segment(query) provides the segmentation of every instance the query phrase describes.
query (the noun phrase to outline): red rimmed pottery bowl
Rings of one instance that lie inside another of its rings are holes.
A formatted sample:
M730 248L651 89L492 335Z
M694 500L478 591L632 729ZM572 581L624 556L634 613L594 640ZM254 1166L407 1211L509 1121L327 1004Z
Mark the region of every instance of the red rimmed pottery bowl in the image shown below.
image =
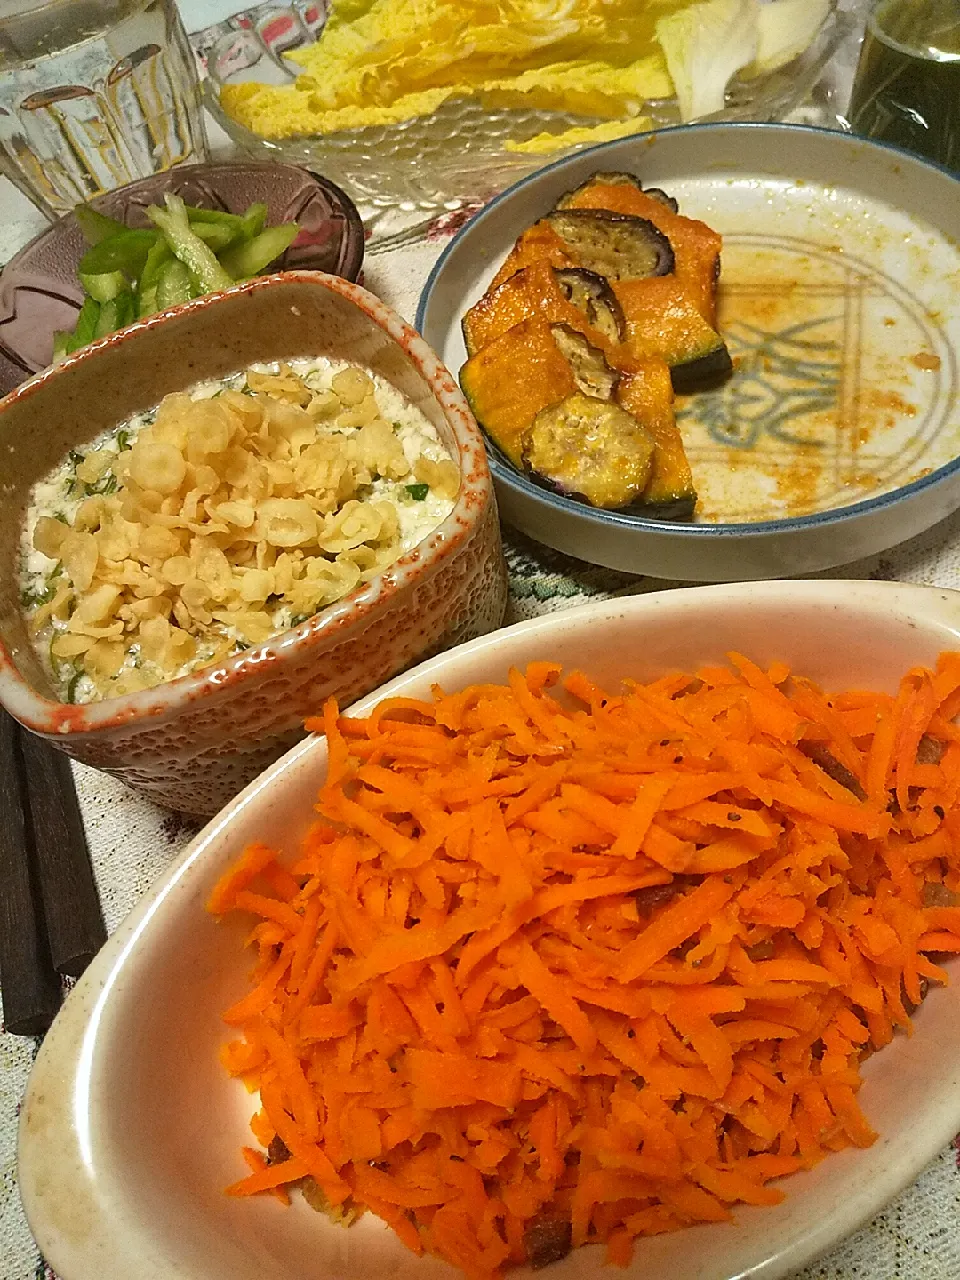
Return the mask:
M290 272L256 280L157 315L85 348L0 400L0 541L0 703L23 724L81 761L108 771L163 804L197 815L211 814L303 734L302 722L333 694L345 706L415 662L498 627L505 608L506 582L495 502L480 433L450 374L418 335L373 295L343 279L313 272ZM385 378L427 415L460 467L461 483L453 511L431 534L377 577L292 630L225 661L145 691L82 705L59 702L29 637L17 590L20 534L31 487L73 449L158 402L166 394L264 362L313 356L346 359Z

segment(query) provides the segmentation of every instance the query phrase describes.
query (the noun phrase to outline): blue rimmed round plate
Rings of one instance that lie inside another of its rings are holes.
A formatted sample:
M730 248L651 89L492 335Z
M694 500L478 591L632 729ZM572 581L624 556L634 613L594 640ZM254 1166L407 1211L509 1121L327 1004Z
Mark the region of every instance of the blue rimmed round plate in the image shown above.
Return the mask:
M543 490L501 458L492 459L503 514L510 523L550 546L609 567L677 579L704 581L779 576L825 568L888 548L928 528L960 504L960 409L957 405L960 321L953 302L960 282L960 184L948 173L909 154L841 133L784 125L717 124L681 128L598 147L541 171L508 190L465 226L440 259L421 297L417 326L455 374L466 361L460 318L484 290L518 234L552 207L558 197L598 170L628 170L677 198L681 212L704 220L724 236L718 322L734 361L734 375L718 389L678 398L676 407L699 496L691 522L673 523L623 512L602 512Z

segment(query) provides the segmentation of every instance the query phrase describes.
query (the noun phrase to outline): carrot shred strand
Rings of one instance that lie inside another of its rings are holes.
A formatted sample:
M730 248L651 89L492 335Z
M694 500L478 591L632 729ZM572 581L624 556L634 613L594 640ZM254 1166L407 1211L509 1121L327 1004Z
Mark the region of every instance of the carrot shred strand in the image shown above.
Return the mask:
M859 690L829 695L779 662L765 668L736 653L729 663L605 691L585 674L538 661L501 684L383 702L365 719L344 718L331 700L308 726L326 734L330 760L314 823L293 862L261 842L244 850L210 893L210 913L242 913L254 959L248 991L222 1014L233 1035L220 1052L225 1069L261 1095L251 1130L265 1151L242 1147L247 1174L226 1190L231 1196L272 1195L288 1204L293 1187L344 1224L369 1209L416 1254L433 1253L475 1280L493 1280L549 1249L603 1242L608 1262L628 1267L642 1238L704 1222L728 1222L736 1205L776 1205L785 1193L775 1181L877 1137L859 1100L861 1058L909 1030L927 983L948 980L940 957L960 952L960 693L960 654L943 654L935 671L908 671L896 695Z

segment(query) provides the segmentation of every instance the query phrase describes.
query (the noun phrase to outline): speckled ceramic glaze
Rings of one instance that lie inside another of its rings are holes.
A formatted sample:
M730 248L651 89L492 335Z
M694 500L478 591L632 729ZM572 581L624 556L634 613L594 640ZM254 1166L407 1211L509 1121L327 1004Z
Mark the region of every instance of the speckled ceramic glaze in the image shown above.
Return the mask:
M424 342L396 315L364 289L338 278L311 272L271 276L187 304L100 341L22 386L0 403L0 701L19 721L80 760L115 774L161 803L194 814L209 815L302 735L302 720L332 694L346 705L413 663L499 626L505 608L506 584L495 502L480 434L451 376ZM461 487L453 512L432 534L377 578L293 630L227 661L148 691L78 707L58 702L29 640L16 589L18 544L28 491L70 449L158 402L164 394L245 368L253 362L317 355L348 359L386 378L426 414L461 467Z
M222 1189L247 1172L239 1153L257 1100L223 1070L217 1050L234 1035L219 1013L249 990L242 940L250 925L237 914L215 923L202 908L215 882L246 844L264 839L293 859L326 770L326 740L312 736L244 791L195 841L106 944L67 1001L41 1048L20 1114L19 1181L28 1221L45 1255L62 1280L460 1280L460 1273L432 1258L418 1258L372 1213L345 1231L297 1197L287 1209L271 1197L232 1198ZM365 715L382 696L428 697L434 682L453 692L475 682L504 681L510 666L549 658L611 687L630 674L643 681L669 670L718 661L735 648L762 664L783 659L830 690L859 686L894 692L902 672L960 644L960 593L877 582L784 582L670 591L582 606L514 626L449 652L399 678L355 709ZM947 986L933 988L916 1017L914 1036L899 1035L865 1064L859 1101L881 1138L869 1149L850 1148L782 1181L786 1199L776 1206L737 1206L734 1223L716 1223L640 1240L626 1272L605 1265L602 1247L580 1248L545 1271L511 1270L508 1280L778 1280L805 1264L877 1212L919 1173L960 1129L959 983Z

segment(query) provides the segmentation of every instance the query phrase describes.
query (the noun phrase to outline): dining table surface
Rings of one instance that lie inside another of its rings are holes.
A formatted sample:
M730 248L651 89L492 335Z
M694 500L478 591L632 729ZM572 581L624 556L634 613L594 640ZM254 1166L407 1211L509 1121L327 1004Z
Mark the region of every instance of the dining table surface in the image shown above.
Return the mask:
M934 1160L911 1187L866 1226L789 1280L946 1280L960 1275L960 1138ZM74 763L74 775L88 843L108 931L113 930L200 829L197 821L160 808L110 776ZM599 568L546 549L504 526L503 537L510 587L506 624L599 600L692 586ZM0 1032L0 1280L55 1280L55 1274L40 1255L24 1217L17 1189L16 1147L19 1105L40 1041ZM361 283L412 322L421 289L436 258L473 210L444 211L406 234L370 238ZM923 535L882 554L811 576L835 579L892 580L960 589L960 515L959 511ZM810 98L790 119L841 128L862 30L864 0L839 0L850 31ZM42 215L5 179L0 179L0 266L47 224ZM241 4L228 0L181 0L181 10L196 45L203 29L226 20ZM211 152L217 159L233 155L229 140L208 120Z

